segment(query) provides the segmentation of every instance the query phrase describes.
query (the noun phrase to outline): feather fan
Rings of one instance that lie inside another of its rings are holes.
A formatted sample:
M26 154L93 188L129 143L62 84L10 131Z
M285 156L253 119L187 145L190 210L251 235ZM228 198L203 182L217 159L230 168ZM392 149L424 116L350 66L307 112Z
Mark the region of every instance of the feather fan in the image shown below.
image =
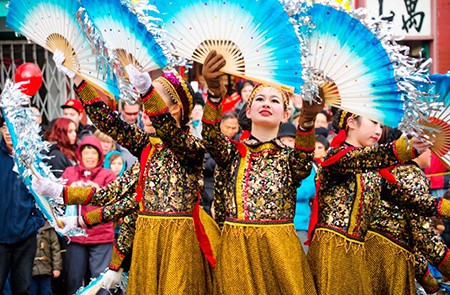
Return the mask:
M345 110L383 123L390 126L395 127L400 123L404 113L404 98L397 78L395 65L390 56L389 52L380 38L359 19L350 13L327 5L315 3L301 16L308 17L313 25L306 35L305 40L310 52L307 63L310 70L325 78L326 83L323 87L325 98L325 103Z
M120 0L80 0L81 5L86 11L89 18L97 29L109 49L114 50L117 57L123 66L127 66L128 64L132 64L141 71L146 72L157 69L164 68L167 64L167 58L163 49L154 36L149 32L144 24L139 21L138 17L129 10L126 6L122 5ZM154 23L158 23L157 18Z
M300 41L291 23L288 15L278 0L231 0L227 1L197 0L158 0L149 2L156 6L165 24L165 28L174 45L173 54L182 57L202 63L211 50L215 50L224 56L227 62L222 71L230 74L259 82L267 83L292 92L300 93L300 88L303 84L301 58Z

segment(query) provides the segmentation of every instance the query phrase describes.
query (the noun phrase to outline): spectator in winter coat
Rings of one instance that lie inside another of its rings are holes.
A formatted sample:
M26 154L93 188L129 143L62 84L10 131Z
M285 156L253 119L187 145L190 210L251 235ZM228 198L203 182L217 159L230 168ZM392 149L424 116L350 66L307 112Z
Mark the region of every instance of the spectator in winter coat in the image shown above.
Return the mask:
M0 141L0 185L1 189L0 206L0 222L1 226L0 235L0 293L3 294L3 290L6 279L10 272L10 283L13 294L29 294L32 280L32 273L33 263L36 252L36 234L39 228L43 226L45 221L43 215L36 207L34 199L14 169L14 161L12 156L13 148L11 136L7 128L4 118L0 116L0 125L2 137Z
M107 223L91 228L86 229L87 236L77 236L71 238L71 242L67 245L66 260L66 264L68 272L68 294L74 294L78 288L82 286L84 276L88 267L92 278L96 278L108 267L112 252L112 243L114 239L113 223ZM77 153L79 165L67 168L61 177L68 180L67 185L74 186L86 186L100 188L105 186L114 180L116 176L112 171L102 167L104 158L100 140L93 136L85 136L78 146ZM94 206L80 206L78 213L79 216L98 208Z

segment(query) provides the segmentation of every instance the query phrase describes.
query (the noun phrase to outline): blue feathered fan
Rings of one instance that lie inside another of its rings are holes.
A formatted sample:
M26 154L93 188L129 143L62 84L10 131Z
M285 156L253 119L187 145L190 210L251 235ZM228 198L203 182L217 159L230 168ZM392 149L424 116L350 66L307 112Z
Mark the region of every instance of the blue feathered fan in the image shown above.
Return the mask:
M214 50L223 55L227 62L222 71L233 75L260 82L270 83L290 91L300 92L300 88L303 84L301 59L300 42L286 12L278 0L231 0L225 1L201 0L157 0L149 2L156 6L164 22L167 33L174 45L173 54L182 57L201 63L203 63L209 51Z
M323 88L325 96L325 103L345 110L383 123L390 126L395 127L400 123L404 113L404 103L403 94L396 75L396 66L388 49L379 36L365 25L361 19L352 14L341 9L318 3L314 3L305 11L293 17L303 22L306 17L313 24L310 30L305 30L305 40L310 52L307 61L309 68L319 76L323 76L326 82Z
M86 38L78 22L75 15L80 6L77 0L12 0L9 2L8 13L6 19L6 25L36 43L52 52L59 50L63 52L65 57L64 65L81 76L90 81L102 90L115 96L119 95L119 90L117 86L116 80L110 69L107 59L95 54L95 49Z
M129 10L127 6L121 4L121 0L80 0L81 6L85 9L90 20L97 29L109 49L114 50L117 57L123 66L132 64L141 71L146 72L166 67L167 63L167 58L165 54L170 54L169 50L164 48L157 41L162 40L162 36L154 36L147 30L146 25L154 28L158 26L158 20L154 18L154 22L145 24L139 21L138 17Z

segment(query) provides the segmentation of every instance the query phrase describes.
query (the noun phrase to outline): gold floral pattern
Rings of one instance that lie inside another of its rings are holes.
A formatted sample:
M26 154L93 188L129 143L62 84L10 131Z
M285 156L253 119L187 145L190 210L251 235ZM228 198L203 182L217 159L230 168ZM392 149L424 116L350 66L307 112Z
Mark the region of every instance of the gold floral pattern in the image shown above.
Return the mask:
M314 132L300 134L298 130L296 141L302 148L290 149L276 139L269 142L261 142L254 137L242 143L232 142L219 131L220 107L216 107L208 103L205 107L203 119L203 143L217 163L216 170L214 201L214 209L217 221L222 224L226 218L251 221L278 220L293 220L295 206L296 190L301 180L308 176L312 167L313 145Z
M103 132L115 139L121 145L126 148L139 159L145 147L151 144L155 150L146 163L144 172L146 176L143 188L143 198L140 210L134 197L139 177L140 167L138 162L122 176L94 195L90 200L92 204L107 206L102 209L102 218L109 219L125 216L121 231L115 247L118 253L125 255L130 252L135 230L134 226L138 211L163 213L192 212L203 184L203 167L204 149L200 141L191 135L187 128L178 128L173 118L164 110L165 104L161 103L162 99L157 94L149 105L153 106L152 110L161 114L151 117L153 125L156 129L159 140L136 127L125 122L102 101L91 97L97 94L92 90L90 85L85 85L78 90L78 95L84 104L85 110L92 122Z
M318 173L320 182L319 199L319 212L318 227L330 228L354 239L363 241L370 224L372 217L379 205L382 183L382 178L377 170L399 164L397 154L400 150L403 155L413 155L408 146L394 142L389 144L375 147L351 148L345 145L339 148L332 149L324 161L325 165L319 169ZM344 153L345 148L349 150Z

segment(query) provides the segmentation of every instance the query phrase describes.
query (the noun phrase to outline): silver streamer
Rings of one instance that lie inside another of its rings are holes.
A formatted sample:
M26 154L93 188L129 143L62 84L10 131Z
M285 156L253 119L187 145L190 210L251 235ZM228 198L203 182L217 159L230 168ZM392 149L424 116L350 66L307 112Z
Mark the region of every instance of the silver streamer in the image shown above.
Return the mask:
M325 77L325 75L312 71L310 66L307 61L310 54L308 43L306 38L314 28L314 24L309 15L303 13L308 10L311 5L311 3L305 1L281 0L279 1L283 6L285 11L290 17L290 21L300 41L300 51L302 63L302 78L304 82L302 86L302 94L303 100L310 103L317 100L319 92L318 86L323 84L325 80L318 79L318 77Z
M50 143L43 141L39 135L40 128L31 111L28 107L30 104L30 97L24 94L20 90L21 86L29 82L23 82L15 84L11 81L7 80L0 98L0 107L2 107L8 127L9 132L13 141L15 166L14 170L19 172L21 178L32 194L35 194L31 187L31 176L37 173L41 176L59 183L63 183L52 174L49 167L45 164L44 160L49 158L45 155L49 150ZM39 208L45 215L50 214L58 218L64 217L64 205L56 203L53 199L47 198L46 199L51 208L52 212L46 212L47 209L39 206ZM67 233L68 236L85 235L85 229L77 228ZM61 229L55 224L56 220L50 222L57 232L62 234Z
M114 50L108 46L108 45L103 39L99 31L91 21L86 11L82 6L76 13L76 18L86 36L93 48L93 51L96 57L97 67L106 75L110 75L110 80L116 79L120 93L118 99L123 100L127 102L134 103L139 99L139 95L132 87L126 78L126 73L125 69L117 57Z
M155 6L148 3L150 1L146 0L131 1L129 0L121 0L122 5L126 6L132 13L136 15L140 23L144 24L147 29L153 36L158 44L162 49L163 52L167 59L167 68L171 69L186 64L186 59L184 58L175 57L172 53L174 50L174 46L170 39L164 26L164 22L162 20L159 16L160 12L158 10Z
M109 269L110 268L106 268L97 278L91 278L90 282L87 286L81 287L76 291L76 295L88 295L96 293L100 288L103 288L103 278L105 274ZM121 294L126 294L126 290L128 285L128 272L124 272L123 271L121 280L118 285L113 288L112 289L113 293L109 293L111 294L115 294L119 292L117 292L119 289Z
M96 58L96 67L98 71L102 76L97 78L104 80L109 79L113 80L113 74L110 67L109 58L110 51L103 40L95 27L89 19L85 12L84 8L80 7L76 14L76 19L88 40L91 45L92 52Z

